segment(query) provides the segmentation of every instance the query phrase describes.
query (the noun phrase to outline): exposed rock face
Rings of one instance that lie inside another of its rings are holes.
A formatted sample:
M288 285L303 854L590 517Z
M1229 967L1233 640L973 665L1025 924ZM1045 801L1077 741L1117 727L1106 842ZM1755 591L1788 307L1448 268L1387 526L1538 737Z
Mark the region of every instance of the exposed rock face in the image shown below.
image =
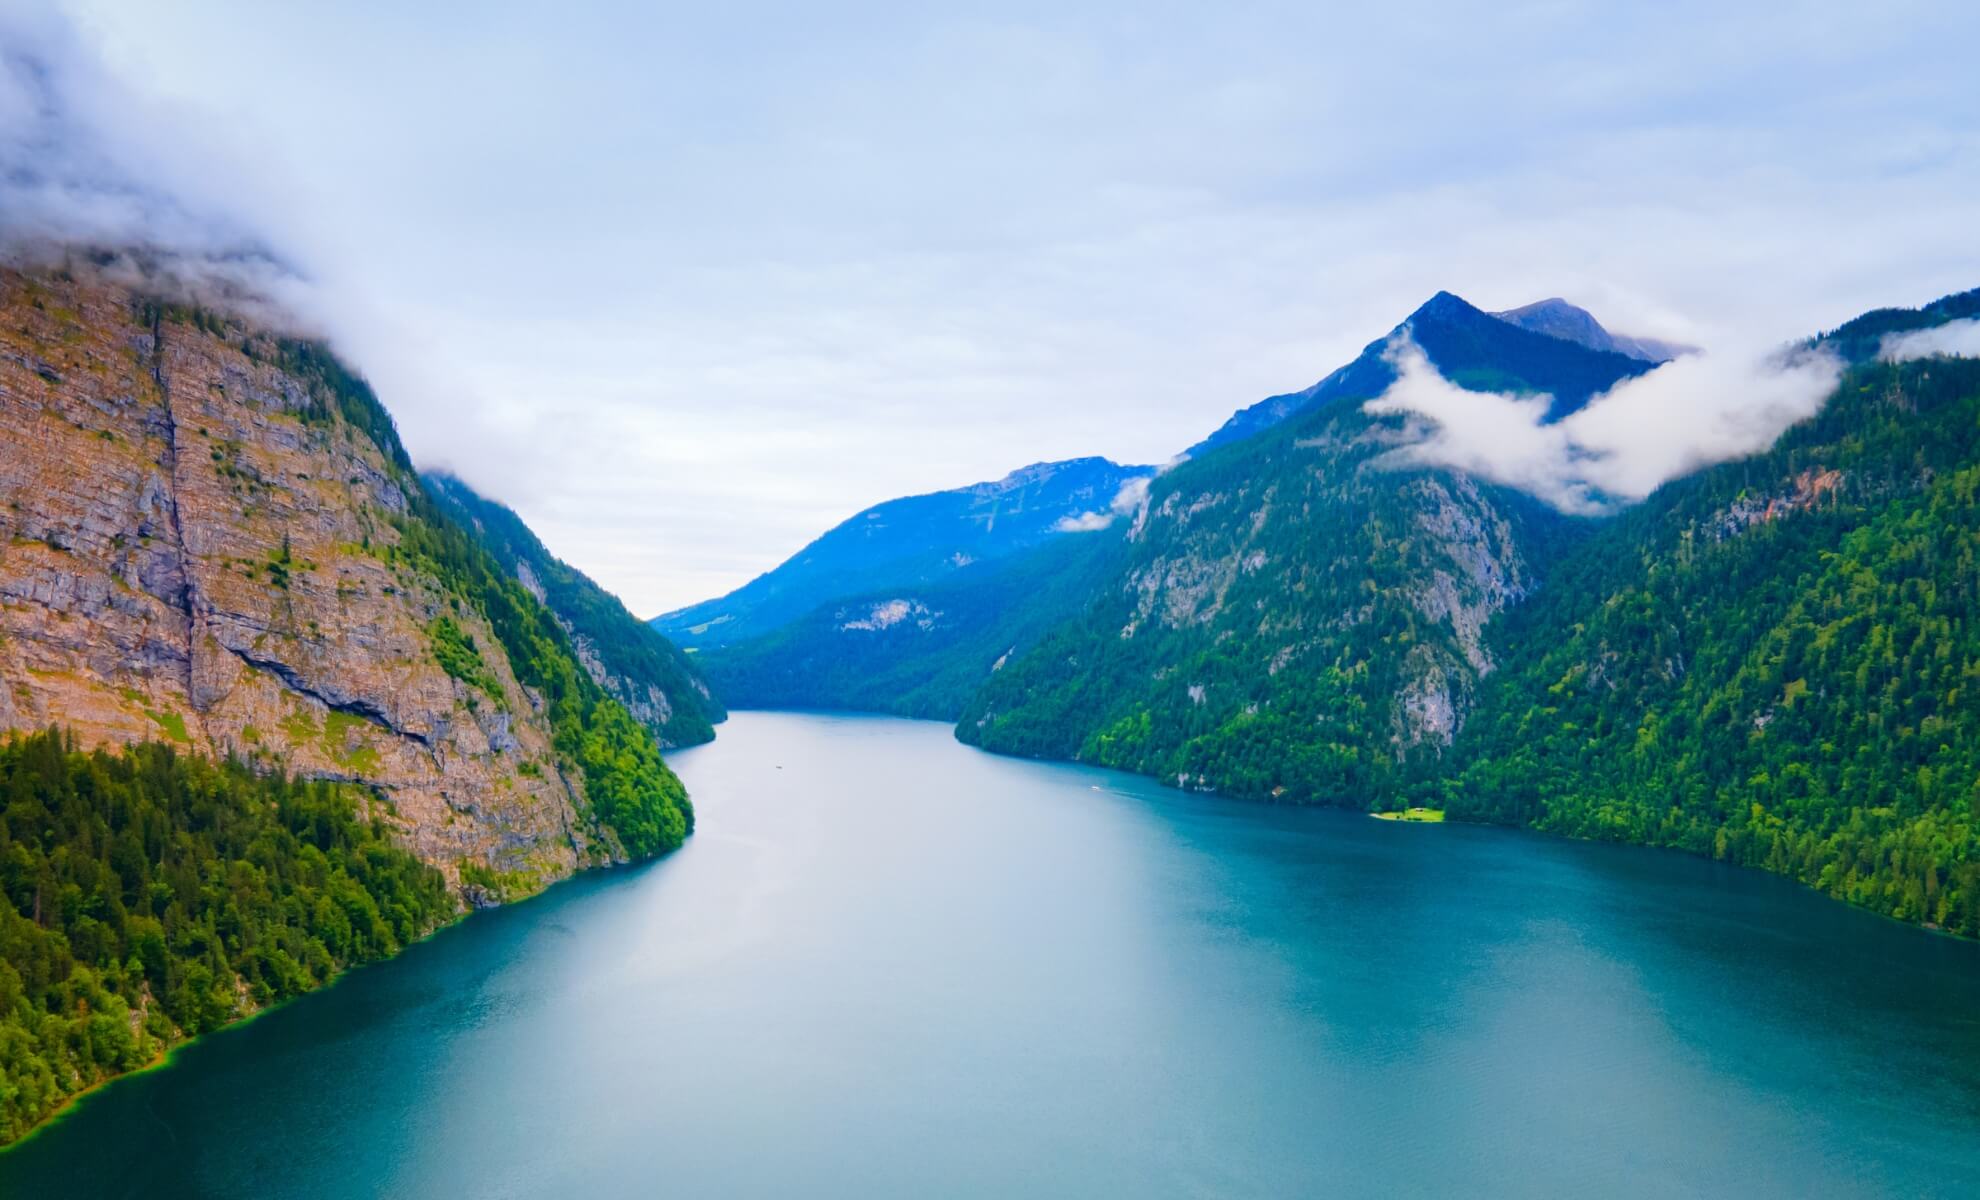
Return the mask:
M366 782L388 805L412 848L453 875L463 861L555 878L593 856L574 795L556 768L540 700L518 684L491 630L440 584L390 555L411 482L367 433L313 399L306 381L274 364L270 340L206 315L171 317L126 289L98 279L0 269L0 726L8 730L63 724L94 744L165 738L201 753L276 757L296 772ZM445 614L483 657L489 685L473 688L441 667L430 631Z

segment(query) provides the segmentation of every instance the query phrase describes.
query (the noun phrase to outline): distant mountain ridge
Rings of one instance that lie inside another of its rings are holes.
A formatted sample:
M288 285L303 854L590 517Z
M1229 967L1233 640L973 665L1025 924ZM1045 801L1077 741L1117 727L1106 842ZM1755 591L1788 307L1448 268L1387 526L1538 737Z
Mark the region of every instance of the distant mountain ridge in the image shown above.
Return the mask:
M860 593L918 586L936 581L970 565L1000 559L1066 533L1065 524L1108 509L1125 483L1152 475L1153 467L1120 465L1098 456L1031 464L994 481L888 501L863 510L816 539L786 561L729 594L653 618L652 625L680 645L702 648L731 644L771 632L836 599Z

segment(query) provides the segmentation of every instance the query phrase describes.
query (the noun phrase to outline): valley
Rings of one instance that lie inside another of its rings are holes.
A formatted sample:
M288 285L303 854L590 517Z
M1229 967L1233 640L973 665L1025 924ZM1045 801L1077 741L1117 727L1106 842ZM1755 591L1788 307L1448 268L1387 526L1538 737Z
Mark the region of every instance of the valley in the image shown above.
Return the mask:
M1886 339L1974 319L1980 294L1968 291L1915 310L1878 310L1790 351L1828 357L1838 374L1814 417L1791 425L1766 451L1684 473L1639 502L1568 512L1492 477L1398 458L1424 434L1418 417L1374 405L1397 381L1393 347L1406 337L1446 379L1481 397L1508 390L1546 400L1543 422L1557 426L1611 388L1659 369L1582 311L1557 300L1515 311L1542 333L1442 293L1315 387L1248 407L1177 464L1125 488L1117 517L933 583L833 598L771 634L695 653L733 704L893 712L955 721L961 740L996 752L1109 766L1233 798L1387 811L1423 805L1465 820L1530 826L1575 836L1673 847L1789 875L1834 897L1937 928L1980 937L1980 864L1971 790L1980 774L1980 694L1970 476L1980 465L1980 378L1966 358L1883 361ZM912 618L884 624L860 617L884 608Z

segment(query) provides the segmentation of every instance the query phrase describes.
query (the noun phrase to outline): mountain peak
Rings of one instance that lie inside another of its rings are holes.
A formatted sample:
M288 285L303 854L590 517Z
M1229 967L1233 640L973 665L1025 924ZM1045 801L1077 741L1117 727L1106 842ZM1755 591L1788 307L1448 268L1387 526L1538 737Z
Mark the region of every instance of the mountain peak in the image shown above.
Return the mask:
M1692 347L1651 339L1611 333L1588 311L1560 297L1551 297L1516 308L1489 314L1497 319L1532 332L1576 343L1590 349L1618 353L1643 362L1658 364L1696 350Z
M1426 317L1441 320L1460 319L1474 314L1485 315L1478 308L1454 293L1444 290L1440 290L1413 312L1406 323L1410 323Z
M1386 355L1395 334L1406 332L1436 368L1464 388L1549 394L1554 398L1548 419L1559 419L1618 382L1685 352L1686 348L1609 334L1589 313L1557 297L1500 313L1487 313L1449 290L1439 290L1391 332L1368 344L1358 357L1303 391L1270 397L1235 413L1224 425L1187 451L1188 457L1252 436L1314 406L1336 400L1371 400L1396 380L1395 368Z

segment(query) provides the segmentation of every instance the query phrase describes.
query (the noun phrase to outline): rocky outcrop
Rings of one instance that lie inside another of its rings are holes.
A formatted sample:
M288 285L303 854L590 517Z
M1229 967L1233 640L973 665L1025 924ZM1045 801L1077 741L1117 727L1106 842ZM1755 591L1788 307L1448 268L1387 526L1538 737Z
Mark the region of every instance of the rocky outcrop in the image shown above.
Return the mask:
M457 878L461 863L554 879L594 856L577 796L558 769L540 699L520 685L486 621L411 556L395 553L415 478L299 372L284 366L279 342L239 322L157 303L85 271L0 271L0 646L0 730L64 725L92 744L166 739L198 753L255 757L303 774L364 782L416 852ZM443 667L432 632L444 617L481 665L476 673Z

